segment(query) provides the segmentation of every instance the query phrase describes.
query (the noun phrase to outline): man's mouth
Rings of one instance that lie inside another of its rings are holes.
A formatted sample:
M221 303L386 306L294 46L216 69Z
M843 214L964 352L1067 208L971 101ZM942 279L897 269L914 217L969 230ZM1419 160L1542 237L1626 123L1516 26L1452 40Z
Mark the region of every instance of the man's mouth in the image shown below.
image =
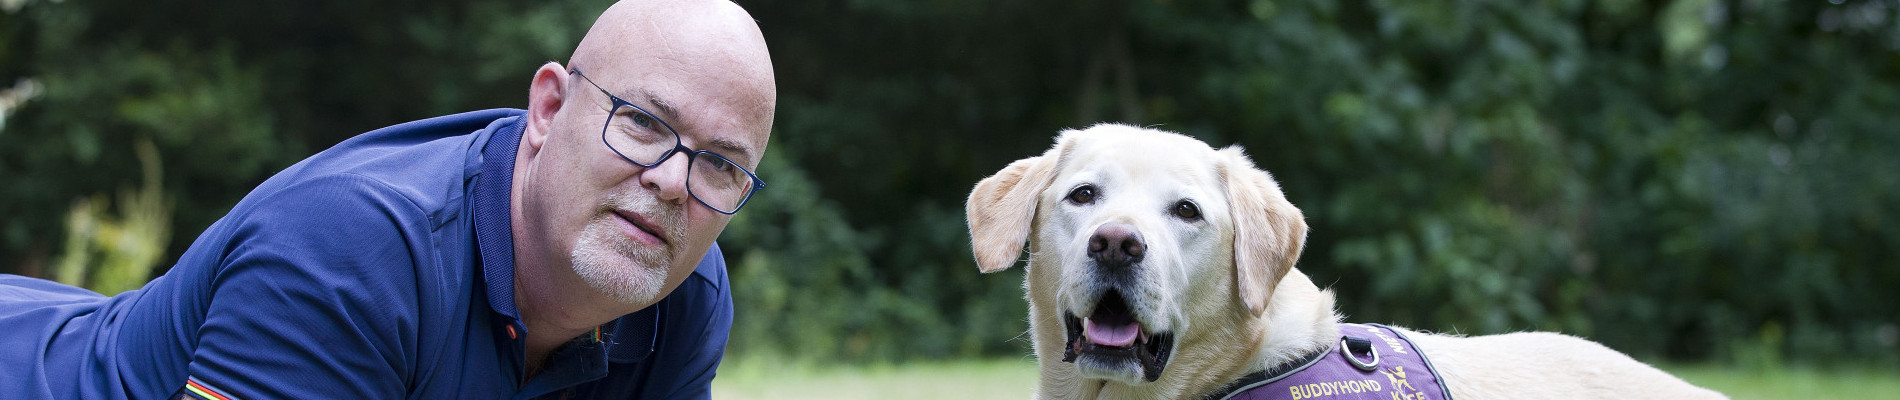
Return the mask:
M633 235L632 232L628 232L633 239L637 241L646 242L650 245L664 245L668 240L665 235L661 234L660 230L656 229L652 222L640 214L628 211L620 210L614 210L613 213L619 218L630 225L636 230L646 235Z
M1171 333L1149 333L1135 316L1127 302L1118 291L1108 290L1087 317L1078 317L1071 313L1065 313L1064 320L1067 336L1063 362L1076 362L1080 357L1093 364L1117 365L1133 362L1138 364L1142 371L1143 379L1150 382L1156 381L1167 363L1175 341Z

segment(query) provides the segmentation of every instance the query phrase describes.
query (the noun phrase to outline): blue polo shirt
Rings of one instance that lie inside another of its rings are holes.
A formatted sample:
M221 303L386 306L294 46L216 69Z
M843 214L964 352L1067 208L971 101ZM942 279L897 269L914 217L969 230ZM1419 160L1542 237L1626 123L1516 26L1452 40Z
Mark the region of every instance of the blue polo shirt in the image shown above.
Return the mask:
M532 380L524 375L525 330L513 301L513 249L508 196L522 125L520 110L487 110L406 123L359 135L294 165L267 180L203 233L169 272L139 289L111 297L35 278L0 275L0 392L11 398L366 398L478 399L483 398L705 398L728 337L733 312L724 262L716 244L702 259L692 277L659 303L611 322L562 346Z

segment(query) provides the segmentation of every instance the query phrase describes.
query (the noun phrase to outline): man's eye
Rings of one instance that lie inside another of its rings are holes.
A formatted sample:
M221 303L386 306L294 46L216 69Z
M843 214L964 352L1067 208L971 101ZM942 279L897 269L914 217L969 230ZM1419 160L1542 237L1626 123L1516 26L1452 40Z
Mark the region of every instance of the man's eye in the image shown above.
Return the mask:
M1071 190L1066 198L1071 202L1078 204L1089 204L1093 202L1097 195L1096 188L1091 185L1082 185Z
M716 159L711 162L713 168L718 171L723 172L729 172L737 167L733 163L727 162L724 160Z
M631 113L630 117L633 123L638 126L651 129L656 125L656 119L646 113L636 111Z

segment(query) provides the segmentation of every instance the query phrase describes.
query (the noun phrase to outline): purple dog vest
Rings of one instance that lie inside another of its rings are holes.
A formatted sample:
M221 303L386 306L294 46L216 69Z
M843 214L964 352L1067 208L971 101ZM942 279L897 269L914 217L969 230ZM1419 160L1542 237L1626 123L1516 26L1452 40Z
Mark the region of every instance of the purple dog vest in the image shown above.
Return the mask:
M1340 345L1264 371L1251 374L1238 380L1209 396L1208 400L1305 400L1309 399L1326 400L1449 400L1452 396L1427 358L1400 332L1379 324L1340 324L1342 336Z

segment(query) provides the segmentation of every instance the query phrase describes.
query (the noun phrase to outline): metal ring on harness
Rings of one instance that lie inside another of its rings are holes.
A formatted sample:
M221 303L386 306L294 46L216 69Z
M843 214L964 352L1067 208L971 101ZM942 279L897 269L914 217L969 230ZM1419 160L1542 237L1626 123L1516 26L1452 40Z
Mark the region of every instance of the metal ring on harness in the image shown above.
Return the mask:
M1347 336L1342 338L1340 345L1340 352L1348 362L1360 370L1369 372L1374 370L1379 363L1379 358L1377 350L1368 339ZM1371 359L1369 362L1360 360L1354 353L1357 352L1363 352L1371 354Z

